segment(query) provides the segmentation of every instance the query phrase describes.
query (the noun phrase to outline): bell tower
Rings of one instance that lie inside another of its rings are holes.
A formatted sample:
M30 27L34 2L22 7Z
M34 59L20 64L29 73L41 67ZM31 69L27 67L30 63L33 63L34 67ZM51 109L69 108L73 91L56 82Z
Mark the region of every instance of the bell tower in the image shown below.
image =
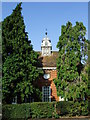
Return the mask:
M46 38L43 38L41 45L42 56L50 56L51 54L52 47L51 42L51 41L47 36L47 30L46 28L45 37Z

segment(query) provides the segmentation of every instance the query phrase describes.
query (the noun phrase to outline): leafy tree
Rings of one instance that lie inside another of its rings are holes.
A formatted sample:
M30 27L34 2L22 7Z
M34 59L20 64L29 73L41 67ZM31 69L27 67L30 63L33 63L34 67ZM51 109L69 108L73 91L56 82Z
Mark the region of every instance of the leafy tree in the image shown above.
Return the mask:
M25 33L25 26L23 18L21 12L22 8L21 7L21 3L19 3L13 11L11 15L6 18L2 23L2 27L3 49L3 77L2 81L3 89L3 101L5 101L7 103L11 103L13 98L16 96L18 97L18 103L21 102L25 102L25 98L29 99L30 96L39 98L41 94L41 93L37 87L34 83L42 73L43 72L37 69L38 61L38 54L34 51L30 40L28 40L28 36L26 31Z
M90 93L88 87L89 87L88 84L88 80L89 68L88 59L87 62L84 67L84 68L81 73L81 80L82 80L80 84L82 84L80 86L80 90L82 93L81 94L82 98L88 99L88 96L90 96Z
M1 90L2 84L2 30L1 29L2 25L0 21L0 103L1 101L2 97L1 99L2 93L2 88Z
M90 111L90 38L88 41L88 93L87 91L88 97L87 95L88 99L88 110ZM90 112L89 112L89 113L90 113Z
M82 22L76 22L76 25L74 26L73 27L71 22L66 23L68 24L62 26L61 31L61 36L59 37L59 41L57 45L57 48L59 48L59 57L57 61L57 66L58 74L57 72L58 79L56 80L55 81L58 96L64 97L66 99L71 100L84 99L85 95L84 93L86 93L87 89L87 79L89 78L86 78L86 82L82 80L81 73L84 67L84 65L82 64L86 63L87 51L87 41L85 37L86 31L86 29Z

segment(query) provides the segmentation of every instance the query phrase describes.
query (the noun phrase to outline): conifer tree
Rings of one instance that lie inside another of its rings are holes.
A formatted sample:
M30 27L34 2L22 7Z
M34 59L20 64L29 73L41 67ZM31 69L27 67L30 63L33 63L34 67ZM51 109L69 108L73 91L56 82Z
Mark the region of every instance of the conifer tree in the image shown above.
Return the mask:
M83 69L84 65L81 63L85 63L86 62L87 50L87 41L85 37L86 31L86 29L82 22L76 22L76 25L74 26L73 27L71 22L66 23L68 24L62 26L61 31L61 36L59 37L59 41L57 45L57 48L59 48L59 57L57 61L57 68L58 72L57 74L58 78L55 82L57 88L57 92L58 96L64 97L65 99L72 100L76 100L80 99L80 100L84 99L86 91L87 91L87 80L86 78L86 83L82 80L81 73Z
M37 69L38 62L38 54L34 51L30 40L28 40L28 36L26 31L25 33L25 26L22 14L21 13L22 8L21 7L21 3L19 3L13 11L11 15L6 18L2 23L2 30L3 54L3 78L2 82L3 86L3 101L5 101L7 103L11 103L13 98L16 96L18 97L18 103L20 102L24 102L25 98L29 99L30 95L32 97L34 97L36 94L37 98L39 98L41 93L37 87L33 84L35 80L39 79L38 78L42 73L43 72Z

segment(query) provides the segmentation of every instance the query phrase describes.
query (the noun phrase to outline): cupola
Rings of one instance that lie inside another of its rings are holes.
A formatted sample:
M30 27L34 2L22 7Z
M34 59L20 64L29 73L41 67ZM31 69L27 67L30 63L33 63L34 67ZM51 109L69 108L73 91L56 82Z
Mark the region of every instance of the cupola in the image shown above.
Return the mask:
M47 31L46 29L45 38L43 38L41 45L42 56L50 56L51 54L52 47L51 42L51 41L47 36Z

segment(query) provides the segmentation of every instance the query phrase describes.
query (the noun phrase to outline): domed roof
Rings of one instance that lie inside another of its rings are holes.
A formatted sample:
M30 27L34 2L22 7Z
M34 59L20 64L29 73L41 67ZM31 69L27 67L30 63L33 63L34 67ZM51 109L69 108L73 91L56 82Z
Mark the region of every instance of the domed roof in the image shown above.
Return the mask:
M50 40L47 36L43 38L42 41L46 40Z
M45 33L46 35L42 40L41 47L44 46L51 46L51 41L47 36L47 32Z
M48 36L47 38L47 28L45 34L46 36L42 39L42 43L44 41L49 41L51 44L51 40L50 40Z
M51 41L47 36L47 32L45 33L46 35L43 39L41 44L42 56L47 56L51 55L52 45L51 46Z

